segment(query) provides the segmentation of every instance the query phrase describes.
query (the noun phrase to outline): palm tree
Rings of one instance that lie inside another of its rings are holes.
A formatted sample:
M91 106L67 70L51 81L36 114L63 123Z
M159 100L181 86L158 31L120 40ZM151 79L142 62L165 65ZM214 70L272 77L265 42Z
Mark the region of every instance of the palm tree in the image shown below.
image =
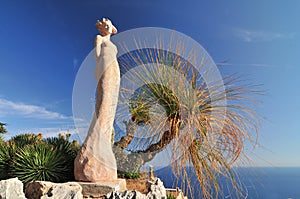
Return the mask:
M8 132L7 131L5 128L6 124L5 123L1 123L0 121L0 134L4 134Z
M126 105L130 112L129 119L125 122L127 134L114 144L114 148L118 164L118 169L125 169L139 167L150 161L160 152L167 150L171 151L172 168L175 175L183 177L191 192L193 188L190 183L191 176L187 170L192 164L196 176L201 187L201 195L205 198L217 197L221 190L218 180L219 175L225 177L233 186L237 190L237 194L241 194L241 187L234 173L233 166L248 160L243 148L247 142L256 146L258 121L250 105L256 104L251 95L258 92L251 86L242 83L239 77L232 76L225 78L223 82L216 81L208 85L203 76L188 62L175 54L158 50L149 49L138 52L130 53L123 61L120 66L132 69L132 62L141 67L128 77L128 81L144 83L135 90L121 89L121 103L125 103L116 117L124 118L122 112ZM136 138L137 133L144 134L143 138Z
M5 134L7 133L7 131L5 127L7 125L4 123L0 122L0 134ZM0 135L0 141L3 142L4 140L2 136L3 135Z

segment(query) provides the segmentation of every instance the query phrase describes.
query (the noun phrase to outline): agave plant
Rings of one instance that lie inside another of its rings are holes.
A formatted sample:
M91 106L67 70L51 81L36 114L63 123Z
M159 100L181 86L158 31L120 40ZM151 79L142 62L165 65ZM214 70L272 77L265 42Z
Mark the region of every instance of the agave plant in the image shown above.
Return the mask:
M16 153L14 161L13 160L14 165L13 170L14 176L18 177L22 182L26 184L30 182L39 180L41 181L64 182L69 181L69 176L65 174L70 171L69 164L68 160L66 158L60 151L55 149L52 145L48 145L43 143L38 144L25 146L24 148L19 148Z
M69 181L71 180L75 180L74 175L74 161L76 157L80 147L78 143L76 141L70 142L69 143L68 138L58 137L52 137L54 138L49 138L45 139L45 142L53 146L55 150L57 150L60 154L65 160L66 168L67 166L68 170L65 174Z
M191 172L187 172L187 167L192 166L201 188L201 197L208 198L217 197L221 190L218 178L223 175L236 190L239 196L242 188L237 179L232 167L249 160L244 151L245 143L256 146L258 121L255 114L251 109L251 105L255 105L255 100L252 100L253 94L258 93L253 87L242 83L238 77L232 76L225 78L221 81L206 83L202 73L207 73L204 61L200 63L200 70L195 70L194 66L176 54L154 49L148 49L132 53L121 61L120 67L127 67L126 72L132 68L132 63L139 65L139 69L134 72L127 80L138 85L144 84L137 89L131 91L126 88L120 92L122 98L121 103L127 104L130 114L125 129L135 129L121 138L121 140L115 143L115 151L117 159L123 164L127 161L126 165L142 165L152 160L156 154L166 150L171 151L171 160L173 171L177 176L181 176L192 192L191 180ZM144 125L145 129L135 127L141 123ZM140 138L134 137L137 133L145 135ZM122 154L119 145L128 152ZM177 50L181 51L185 48L179 46ZM147 64L152 62L152 67ZM123 166L118 163L118 168ZM124 118L121 110L120 114Z
M43 141L45 141L45 143L52 145L55 149L59 151L63 154L65 155L65 157L71 160L72 159L74 160L76 157L77 153L79 149L79 145L74 142L70 142L66 139L59 137L50 137L52 138L47 138Z
M0 146L0 179L7 179L13 177L12 171L11 171L13 167L13 162L16 149L14 144L13 144L9 142L7 143L1 143Z
M31 133L27 133L29 134L20 134L15 136L10 139L11 142L15 142L13 143L18 147L22 148L26 146L27 145L37 144L38 143L42 141L42 134L38 134L38 135Z

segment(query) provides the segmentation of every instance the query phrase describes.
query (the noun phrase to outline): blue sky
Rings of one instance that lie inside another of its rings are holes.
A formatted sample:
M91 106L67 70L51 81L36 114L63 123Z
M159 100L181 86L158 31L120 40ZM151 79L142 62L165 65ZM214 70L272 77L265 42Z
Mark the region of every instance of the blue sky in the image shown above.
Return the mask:
M300 1L295 0L285 1L260 0L248 1L211 1L147 0L120 0L100 1L89 0L85 1L1 1L0 10L0 121L8 124L7 128L9 132L8 136L28 132L41 132L54 135L58 132L74 132L74 126L72 116L72 91L76 74L83 60L92 49L94 36L98 33L94 25L96 20L103 17L110 17L118 28L119 32L141 27L161 27L173 29L190 36L201 44L208 52L216 63L225 63L218 66L223 75L235 73L243 75L252 82L256 84L263 84L263 89L267 91L265 95L259 98L264 102L257 105L257 111L268 119L262 122L260 142L266 149L258 149L254 152L265 161L259 161L258 165L279 166L300 166L300 118L299 114L300 106L300 61L299 57L300 53Z

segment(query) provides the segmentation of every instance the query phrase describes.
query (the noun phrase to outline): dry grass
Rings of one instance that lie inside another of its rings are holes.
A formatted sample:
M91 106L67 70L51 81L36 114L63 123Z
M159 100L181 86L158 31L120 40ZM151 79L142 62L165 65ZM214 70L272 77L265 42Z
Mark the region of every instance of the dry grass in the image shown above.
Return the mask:
M193 186L190 181L192 177L187 170L188 166L193 166L200 188L201 198L217 198L223 192L218 180L218 176L223 176L235 188L237 197L242 197L242 186L232 167L242 164L247 165L250 160L244 152L246 145L256 146L258 134L258 120L256 114L251 110L257 102L253 97L260 92L255 90L255 86L248 85L235 76L226 77L222 81L218 80L209 82L204 77L211 72L204 58L197 67L183 59L181 55L186 54L184 44L178 42L176 54L154 49L145 49L130 53L121 59L120 65L125 71L132 69L134 64L138 70L133 70L132 74L124 78L132 84L136 84L139 89L133 90L121 87L121 103L124 103L124 109L131 109L129 118L142 123L144 128L140 133L143 133L143 139L136 138L127 150L132 151L155 152L150 149L156 146L155 150L162 151L168 148L171 152L171 161L174 174L182 177L186 184L182 185L191 191L198 188ZM201 56L190 50L185 57L192 57L196 60ZM124 119L123 111L119 110L117 117ZM142 81L143 86L139 86ZM157 48L159 50L159 41Z
M147 194L148 193L147 180L145 179L126 179L126 184L127 190L135 190L140 192L144 194Z

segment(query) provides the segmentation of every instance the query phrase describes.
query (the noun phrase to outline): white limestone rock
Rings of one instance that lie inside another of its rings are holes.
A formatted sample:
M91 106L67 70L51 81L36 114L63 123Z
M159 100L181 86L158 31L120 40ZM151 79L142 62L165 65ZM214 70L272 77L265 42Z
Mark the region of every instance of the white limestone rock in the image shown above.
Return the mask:
M154 178L152 181L148 181L148 187L149 193L148 191L147 195L143 194L135 190L129 191L120 192L116 191L112 192L105 197L108 199L167 199L166 192L166 190L164 186L162 181L158 178Z
M154 178L153 181L148 181L148 185L149 191L146 197L148 199L167 199L166 192L166 190L164 186L162 181L158 178Z
M145 195L140 193L140 192L134 190L130 191L129 191L125 190L127 191L121 192L116 191L112 192L105 197L108 199L146 199L146 196Z
M17 178L13 178L9 179L0 181L0 198L3 199L26 199L25 195L23 192L23 183Z
M29 183L26 187L25 194L26 192L26 197L30 198L31 199L83 199L82 190L81 186L77 183L76 182L60 183L55 183L44 181L34 181L36 182Z

